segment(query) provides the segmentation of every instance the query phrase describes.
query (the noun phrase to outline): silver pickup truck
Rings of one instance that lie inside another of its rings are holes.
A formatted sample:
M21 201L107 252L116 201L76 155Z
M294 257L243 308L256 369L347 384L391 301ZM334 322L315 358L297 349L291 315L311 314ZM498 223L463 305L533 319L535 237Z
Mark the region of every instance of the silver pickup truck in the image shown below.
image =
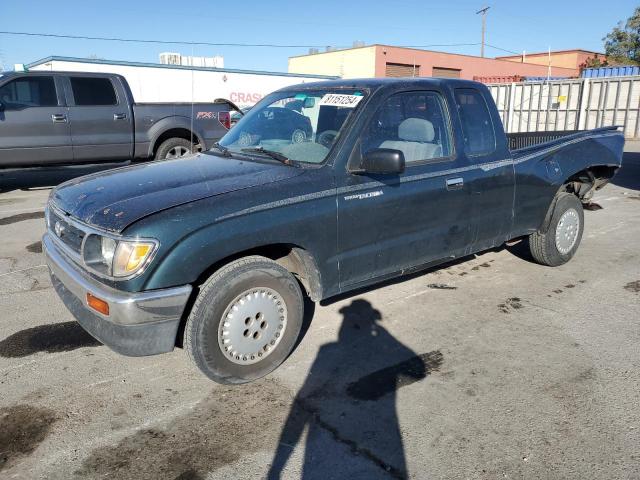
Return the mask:
M220 99L207 103L135 103L126 79L120 75L103 73L59 72L13 72L0 75L0 168L8 168L62 164L109 162L132 159L154 159L177 158L194 151L208 149L230 129L230 112L238 108L230 102Z

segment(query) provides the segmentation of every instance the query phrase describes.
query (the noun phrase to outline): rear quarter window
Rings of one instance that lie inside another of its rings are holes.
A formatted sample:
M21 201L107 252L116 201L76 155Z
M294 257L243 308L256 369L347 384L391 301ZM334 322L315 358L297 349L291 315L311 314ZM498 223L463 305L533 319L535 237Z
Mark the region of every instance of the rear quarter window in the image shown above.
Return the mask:
M462 125L462 130L464 141L465 154L469 156L476 156L487 155L494 152L496 148L496 139L493 124L488 106L483 96L478 90L471 88L460 88L455 90L455 95L456 103Z

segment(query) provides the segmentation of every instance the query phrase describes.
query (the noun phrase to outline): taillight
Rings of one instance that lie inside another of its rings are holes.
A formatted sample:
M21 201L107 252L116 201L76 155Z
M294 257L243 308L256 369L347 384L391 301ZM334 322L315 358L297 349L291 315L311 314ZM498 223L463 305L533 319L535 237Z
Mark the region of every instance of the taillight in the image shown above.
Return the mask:
M231 119L230 112L224 111L220 111L222 112L218 112L218 120L226 129L230 129L231 127Z

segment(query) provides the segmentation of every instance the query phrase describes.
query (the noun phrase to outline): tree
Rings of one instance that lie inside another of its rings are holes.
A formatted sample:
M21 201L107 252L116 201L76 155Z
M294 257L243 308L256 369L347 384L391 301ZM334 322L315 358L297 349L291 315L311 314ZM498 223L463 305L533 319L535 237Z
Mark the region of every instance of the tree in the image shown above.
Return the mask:
M606 57L600 57L597 53L592 57L587 58L579 67L581 71L587 68L597 68L604 67L610 65Z
M605 37L603 38L605 49L609 64L629 64L636 65L640 64L640 7L637 6L632 16L628 18L625 24L621 22Z

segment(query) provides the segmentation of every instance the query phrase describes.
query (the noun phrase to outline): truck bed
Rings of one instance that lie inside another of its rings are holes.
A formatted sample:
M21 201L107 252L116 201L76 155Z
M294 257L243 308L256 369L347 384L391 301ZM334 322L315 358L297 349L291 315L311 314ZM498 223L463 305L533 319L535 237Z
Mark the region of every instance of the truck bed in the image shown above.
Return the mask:
M510 150L515 158L525 154L529 154L539 150L548 148L568 141L590 136L596 134L616 130L620 127L615 126L611 126L588 130L571 130L549 131L509 133L506 134Z

